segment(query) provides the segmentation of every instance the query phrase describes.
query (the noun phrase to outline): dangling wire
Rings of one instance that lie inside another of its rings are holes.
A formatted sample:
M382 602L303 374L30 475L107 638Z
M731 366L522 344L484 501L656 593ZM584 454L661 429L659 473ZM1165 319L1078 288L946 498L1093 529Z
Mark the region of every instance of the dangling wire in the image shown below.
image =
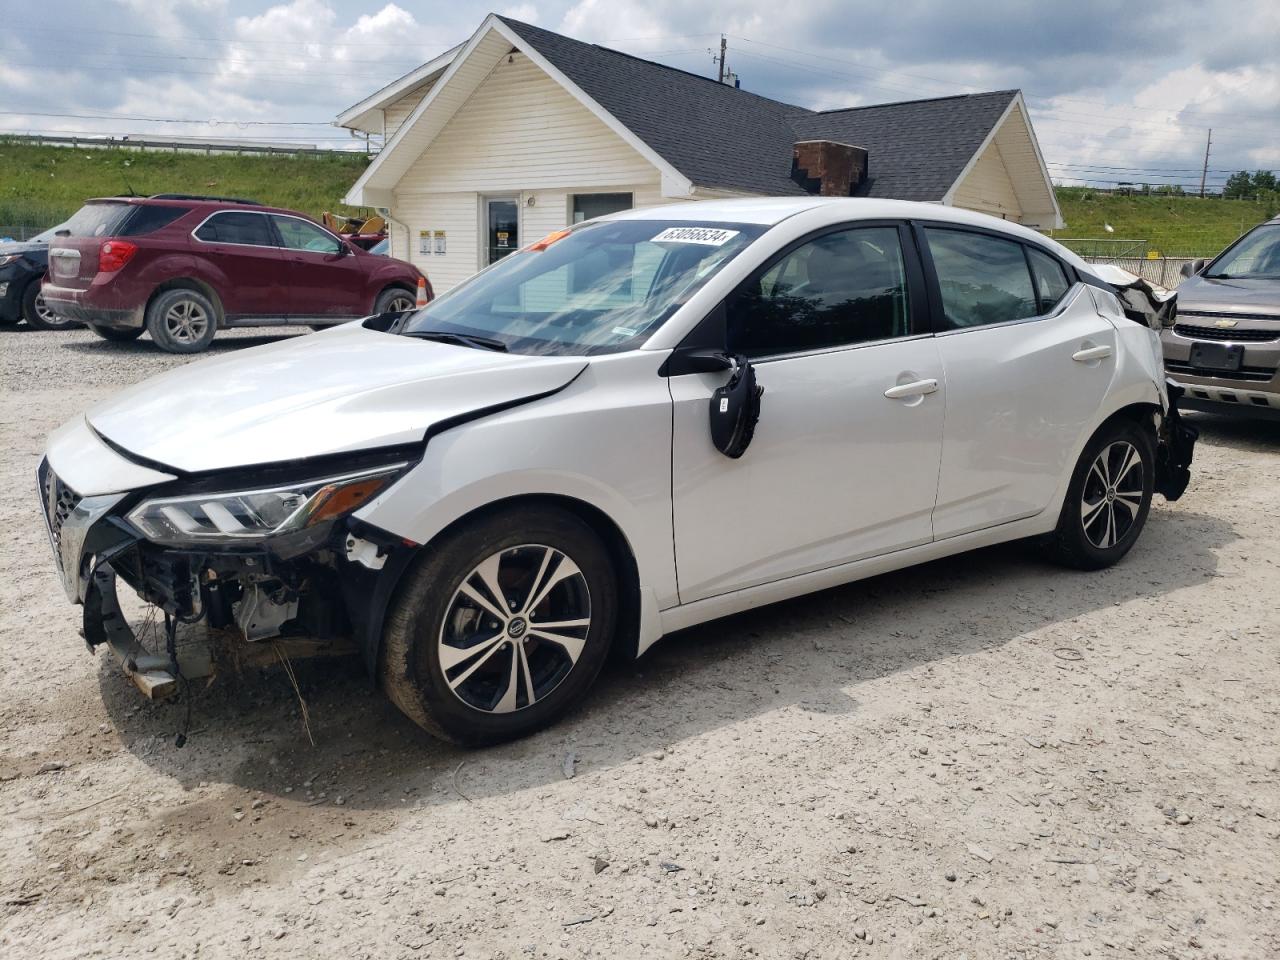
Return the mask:
M166 610L164 616L166 643L166 651L169 657L171 670L175 678L183 684L183 697L185 701L185 716L182 729L178 734L175 740L175 748L182 748L187 741L191 720L191 690L189 681L182 675L178 662L176 636L178 620Z

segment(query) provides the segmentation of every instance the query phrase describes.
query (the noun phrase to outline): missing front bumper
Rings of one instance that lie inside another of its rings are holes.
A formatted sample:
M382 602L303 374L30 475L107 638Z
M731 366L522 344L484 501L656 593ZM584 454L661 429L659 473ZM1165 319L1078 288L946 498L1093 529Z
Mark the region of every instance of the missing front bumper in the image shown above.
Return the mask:
M1170 502L1178 500L1188 487L1190 480L1190 467L1194 454L1194 447L1199 435L1199 430L1183 421L1180 414L1179 405L1185 391L1181 386L1170 381L1167 385L1169 407L1161 422L1159 433L1154 489Z

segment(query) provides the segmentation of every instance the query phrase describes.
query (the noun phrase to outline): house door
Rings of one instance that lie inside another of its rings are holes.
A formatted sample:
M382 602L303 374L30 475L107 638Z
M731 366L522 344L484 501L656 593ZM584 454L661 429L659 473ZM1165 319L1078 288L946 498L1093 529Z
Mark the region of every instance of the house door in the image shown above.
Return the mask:
M494 263L518 249L519 243L518 233L519 199L515 197L486 198L486 224L487 246L485 266Z

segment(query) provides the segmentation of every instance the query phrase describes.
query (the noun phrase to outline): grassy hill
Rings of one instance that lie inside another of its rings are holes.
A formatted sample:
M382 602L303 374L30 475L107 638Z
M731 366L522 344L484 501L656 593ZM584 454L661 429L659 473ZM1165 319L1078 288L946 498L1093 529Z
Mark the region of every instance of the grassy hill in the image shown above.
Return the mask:
M1114 195L1083 188L1058 188L1057 195L1067 227L1054 233L1056 238L1111 238L1149 241L1150 248L1169 255L1206 256L1215 254L1251 227L1277 214L1276 205L1247 200L1225 200L1219 197ZM1107 234L1103 224L1111 224L1115 233Z
M88 197L127 193L185 192L248 197L318 216L323 210L347 210L338 201L363 170L368 160L363 154L271 157L189 154L36 146L0 138L0 235L19 227L38 230L66 219ZM1172 255L1210 255L1219 251L1245 230L1279 212L1263 202L1182 196L1117 196L1083 188L1059 188L1058 197L1068 227L1055 233L1058 238L1110 238L1148 241L1150 248ZM1107 234L1103 224L1111 224L1115 233Z
M116 149L81 149L37 146L0 138L0 230L22 226L42 228L58 223L77 210L85 198L134 192L141 195L160 193L200 193L251 198L317 216L324 210L355 212L338 202L368 163L364 154L303 156L249 156L154 152Z

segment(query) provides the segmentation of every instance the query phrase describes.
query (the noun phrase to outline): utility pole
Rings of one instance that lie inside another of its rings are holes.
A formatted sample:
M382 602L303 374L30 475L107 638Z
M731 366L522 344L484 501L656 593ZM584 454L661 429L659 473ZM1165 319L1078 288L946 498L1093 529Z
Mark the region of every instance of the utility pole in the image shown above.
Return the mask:
M720 40L720 50L718 60L718 82L723 83L725 78L726 62L727 40L726 35L722 34Z
M1202 200L1205 196L1206 181L1210 152L1212 130L1210 127L1208 133L1200 186L1199 195Z

